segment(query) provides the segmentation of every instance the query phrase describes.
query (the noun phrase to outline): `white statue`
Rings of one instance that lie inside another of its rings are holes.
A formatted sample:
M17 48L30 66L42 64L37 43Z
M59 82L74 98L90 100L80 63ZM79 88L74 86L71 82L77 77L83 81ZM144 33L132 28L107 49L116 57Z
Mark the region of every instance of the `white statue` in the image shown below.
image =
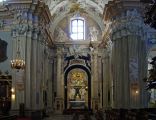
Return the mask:
M74 99L75 94L76 92L74 88L71 88L69 94L70 99Z
M97 37L99 33L98 34L98 30L94 27L90 27L89 31L90 29L90 37L91 41L97 41Z
M79 92L80 92L81 98L81 100L85 100L86 90L83 88L81 88Z

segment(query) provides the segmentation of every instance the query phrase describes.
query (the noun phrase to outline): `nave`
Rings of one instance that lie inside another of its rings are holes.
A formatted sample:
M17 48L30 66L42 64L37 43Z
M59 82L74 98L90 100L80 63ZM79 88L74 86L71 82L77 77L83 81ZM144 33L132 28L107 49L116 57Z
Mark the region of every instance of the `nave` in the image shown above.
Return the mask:
M85 113L79 113L81 114L75 113L70 115L54 114L54 113L50 115L48 115L50 116L44 119L45 120L156 120L156 109L150 108L152 109L112 109L104 111L100 110L99 110L96 112L91 114Z
M144 5L138 0L51 0L0 0L0 113L0 119L8 117L8 113L17 112L13 117L18 119L18 113L21 109L25 116L34 120L41 120L32 118L37 117L42 118L42 112L45 111L65 114L74 110L80 110L81 112L86 109L95 113L100 109L107 111L105 115L107 120L138 120L139 115L145 115L132 110L156 108L156 90L151 88L151 83L148 91L146 88L147 83L155 79L155 70L151 64L156 62L151 62L153 57L156 56L156 31L145 24L143 19ZM48 119L64 119L73 120L74 114L66 115L51 114ZM121 113L120 109L124 109L124 114ZM80 120L84 117L80 114L79 119ZM152 75L151 78L149 74L154 71ZM154 109L152 114L156 114ZM96 118L96 115L91 118ZM150 79L147 79L148 75Z
M84 115L78 115L72 114L74 115L69 115L55 114L51 114L50 116L44 119L45 120L87 120L89 119L85 119ZM96 120L95 116L94 115L90 115L90 119L88 120ZM76 116L76 117L75 118L75 116Z

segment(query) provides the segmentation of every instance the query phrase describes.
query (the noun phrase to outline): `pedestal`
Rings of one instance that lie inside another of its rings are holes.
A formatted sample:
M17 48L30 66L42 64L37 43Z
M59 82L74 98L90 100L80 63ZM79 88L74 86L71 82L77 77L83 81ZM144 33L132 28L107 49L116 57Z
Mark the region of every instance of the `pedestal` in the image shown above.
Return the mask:
M63 109L64 109L63 104L63 98L56 97L55 102L55 112L58 113L62 113Z

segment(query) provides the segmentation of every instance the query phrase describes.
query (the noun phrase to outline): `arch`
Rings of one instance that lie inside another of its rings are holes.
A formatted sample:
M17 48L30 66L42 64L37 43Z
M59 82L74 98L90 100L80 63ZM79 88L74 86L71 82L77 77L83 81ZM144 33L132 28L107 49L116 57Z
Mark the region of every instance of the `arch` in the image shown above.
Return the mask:
M88 79L88 108L90 111L91 107L91 73L90 72L85 66L81 65L73 65L68 68L67 69L65 72L64 77L64 105L66 110L67 108L67 77L69 72L74 69L78 68L83 70L87 73Z

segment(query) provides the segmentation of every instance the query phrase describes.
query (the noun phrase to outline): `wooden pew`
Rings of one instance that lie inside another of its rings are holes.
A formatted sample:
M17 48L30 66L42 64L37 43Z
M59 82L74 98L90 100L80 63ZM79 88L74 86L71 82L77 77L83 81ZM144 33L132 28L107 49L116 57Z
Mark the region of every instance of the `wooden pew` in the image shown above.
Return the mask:
M17 119L17 115L11 115L7 116L0 116L0 120L16 120Z

